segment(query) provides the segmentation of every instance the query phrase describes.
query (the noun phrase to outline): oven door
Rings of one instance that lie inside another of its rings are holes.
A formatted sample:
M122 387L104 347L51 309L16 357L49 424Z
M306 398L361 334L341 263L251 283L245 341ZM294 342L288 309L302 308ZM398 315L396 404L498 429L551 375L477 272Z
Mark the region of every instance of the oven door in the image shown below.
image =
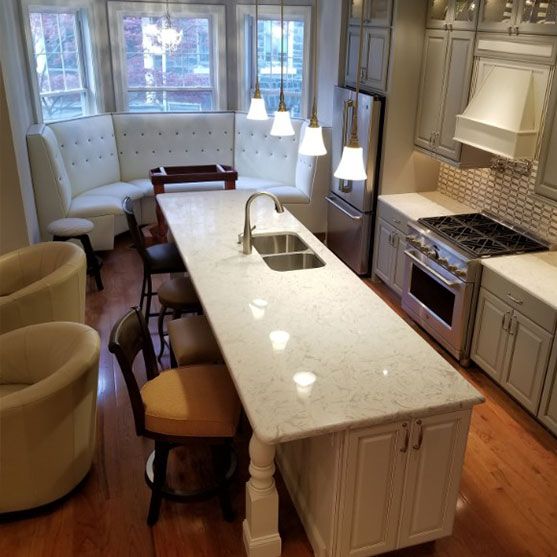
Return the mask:
M464 282L452 274L422 253L416 250L406 250L405 273L402 301L403 308L425 329L442 344L457 358L461 357L465 349L468 321L473 291L473 284Z

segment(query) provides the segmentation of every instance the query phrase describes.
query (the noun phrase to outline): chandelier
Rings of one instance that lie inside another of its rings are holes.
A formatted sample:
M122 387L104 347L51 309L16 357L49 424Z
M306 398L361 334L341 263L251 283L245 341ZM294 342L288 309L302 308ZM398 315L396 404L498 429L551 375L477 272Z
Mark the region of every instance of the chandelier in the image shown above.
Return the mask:
M156 36L159 43L165 51L174 52L176 51L182 40L183 35L183 31L173 26L173 24L170 16L168 0L166 1L166 12L164 16L160 18L159 22L157 24L157 29Z

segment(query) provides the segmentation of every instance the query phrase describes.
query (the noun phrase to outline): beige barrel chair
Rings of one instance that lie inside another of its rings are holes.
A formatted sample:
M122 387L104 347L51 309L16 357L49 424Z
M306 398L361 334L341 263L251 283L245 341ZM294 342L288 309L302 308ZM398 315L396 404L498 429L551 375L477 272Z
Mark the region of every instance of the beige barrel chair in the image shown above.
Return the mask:
M0 513L30 509L52 502L70 492L85 476L90 468L95 448L96 407L100 340L96 331L86 325L68 322L54 322L33 325L17 329L0 336Z
M86 256L81 248L69 242L49 242L32 245L0 256L0 334L31 324L54 321L65 321L84 322L86 282Z

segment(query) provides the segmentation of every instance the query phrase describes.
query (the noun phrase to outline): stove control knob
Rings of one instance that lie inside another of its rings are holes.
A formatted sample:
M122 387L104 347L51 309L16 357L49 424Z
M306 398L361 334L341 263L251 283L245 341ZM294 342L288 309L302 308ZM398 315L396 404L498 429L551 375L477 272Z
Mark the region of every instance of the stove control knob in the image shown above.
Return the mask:
M430 257L434 257L436 253L435 250L432 249L424 246L422 250L422 252L426 255Z
M456 265L452 264L449 264L448 266L448 270L456 274L459 269Z
M448 261L447 259L439 256L437 261L440 265L444 266L448 266Z
M456 276L457 276L460 278L466 278L467 274L467 273L466 269L457 269L455 272Z

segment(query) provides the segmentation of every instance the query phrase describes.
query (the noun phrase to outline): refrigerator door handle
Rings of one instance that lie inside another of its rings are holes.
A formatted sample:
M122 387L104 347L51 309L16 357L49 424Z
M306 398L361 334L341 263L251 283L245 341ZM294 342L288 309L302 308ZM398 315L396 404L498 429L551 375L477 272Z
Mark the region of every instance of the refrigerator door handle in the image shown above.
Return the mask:
M338 204L332 199L329 197L325 197L326 201L337 209L339 210L347 216L352 220L356 222L363 220L363 215L361 214L353 214Z

